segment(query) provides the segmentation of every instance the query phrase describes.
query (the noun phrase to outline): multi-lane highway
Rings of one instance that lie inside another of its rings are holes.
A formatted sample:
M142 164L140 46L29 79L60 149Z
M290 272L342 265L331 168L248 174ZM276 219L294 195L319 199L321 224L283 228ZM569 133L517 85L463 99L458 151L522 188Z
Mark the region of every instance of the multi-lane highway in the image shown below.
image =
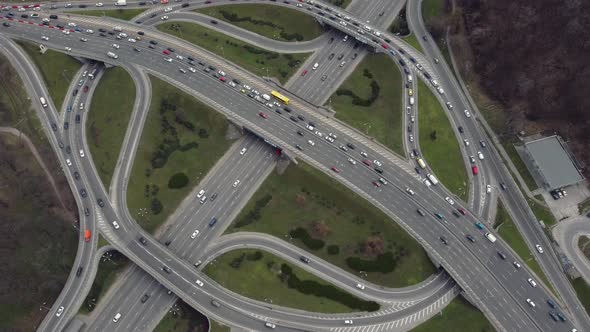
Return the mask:
M142 52L136 52L126 43L122 43L116 63L125 64L136 63L147 68L151 72L175 83L205 100L229 117L282 147L302 159L332 175L380 208L403 226L427 248L434 258L440 262L466 291L470 299L480 307L499 329L554 330L572 328L569 323L556 324L548 318L546 309L529 308L524 299L531 298L540 305L549 297L546 288L529 286L526 280L530 272L524 266L516 270L509 261L499 259L496 251L500 250L510 256L510 250L500 241L493 244L485 240L472 224L478 219L470 214L457 220L437 221L432 213L440 213L450 219L455 207L444 202L445 190L439 187L428 189L415 177L410 177L397 158L376 144L372 144L333 119L326 119L297 99L293 99L293 107L308 119L312 119L321 132L332 132L338 135L338 143L332 144L305 130L302 125L266 109L267 119L258 115L265 107L206 74L200 68L197 73L185 75L169 66L187 67L186 62L169 64L142 44ZM105 221L113 220L115 216L109 205L103 211L97 210L99 227L114 244L155 278L171 288L187 302L214 316L219 315L205 306L206 300L192 281L195 272L190 265L150 239L147 246L140 246L137 241L138 225L124 216L119 216L120 229L114 230ZM82 43L54 29L49 29L27 24L17 23L1 32L14 36L37 41L41 32L51 36L49 45L60 49L71 46L73 54L114 62L105 56L113 41L89 36L89 43ZM304 322L286 312L271 311L241 303L242 307L233 309L241 312L262 313L261 320L267 317L286 326L317 329L337 323L307 317ZM358 153L361 149L372 157L381 157L383 161L383 175L391 184L376 190L370 181L379 176L371 168L348 163L347 158L362 159ZM262 91L271 89L264 82L226 63L224 69L233 77L237 77ZM96 196L105 195L95 174L91 174L92 167L87 159L80 160ZM169 38L163 38L157 33L153 35L162 43L182 45L178 51L204 57L203 51ZM388 47L407 47L392 36L384 35L390 42L382 41L374 44L387 43ZM221 298L227 295L208 283L203 289ZM167 275L157 267L169 260L172 273ZM357 147L346 152L338 148L339 143L353 143ZM474 245L466 241L465 236L471 233L481 237ZM375 323L379 318L368 318L354 321L363 324ZM99 26L100 20L76 18L79 24L94 22ZM416 214L416 205L429 212L425 218ZM415 190L416 196L406 196L404 189L409 186ZM352 30L344 28L346 32L372 44ZM305 146L304 152L294 149L293 144ZM335 165L341 172L337 174L328 170ZM138 31L135 27L125 25L125 31ZM305 139L295 133L299 129L306 133ZM423 67L432 73L430 65L424 61ZM214 61L224 63L220 58L208 57ZM411 54L422 64L423 59L417 55ZM316 144L308 145L311 135ZM441 243L441 236L447 241L448 245Z

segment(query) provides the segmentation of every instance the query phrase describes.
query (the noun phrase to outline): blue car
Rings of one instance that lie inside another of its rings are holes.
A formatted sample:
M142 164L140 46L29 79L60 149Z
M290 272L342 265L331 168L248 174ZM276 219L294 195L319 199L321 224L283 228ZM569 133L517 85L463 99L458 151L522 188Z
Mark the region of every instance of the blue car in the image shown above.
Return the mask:
M67 108L67 112L71 112L72 111L72 107L70 104Z
M482 223L478 222L476 222L475 225L478 229L484 229L484 225Z

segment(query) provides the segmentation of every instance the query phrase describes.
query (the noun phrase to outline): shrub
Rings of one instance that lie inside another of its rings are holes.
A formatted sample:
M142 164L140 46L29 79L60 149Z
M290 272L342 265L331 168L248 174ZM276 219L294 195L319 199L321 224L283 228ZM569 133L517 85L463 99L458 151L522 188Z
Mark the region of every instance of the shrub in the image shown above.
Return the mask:
M253 253L249 253L246 257L247 260L252 261L256 261L260 260L263 256L262 252L258 250Z
M323 240L319 239L315 239L310 236L308 232L303 228L299 227L295 229L290 231L290 236L296 239L300 239L309 249L314 250L318 250L324 247L325 243Z
M331 255L335 255L339 254L339 246L337 245L329 245L327 248L327 253Z
M237 269L241 266L241 264L246 256L246 255L247 254L243 253L238 257L234 258L229 264L232 268Z
M184 187L188 184L189 180L189 179L185 173L180 172L175 174L171 176L168 183L168 187L171 189L179 189Z
M347 265L352 269L359 271L373 272L388 273L393 271L396 267L399 260L399 255L394 256L394 254L390 251L380 255L374 260L365 260L359 257L348 257L346 260Z
M261 216L260 211L272 200L272 195L268 194L263 197L255 202L253 210L251 210L243 217L238 221L236 223L234 227L238 228L246 226L260 219Z
M156 215L160 213L162 211L163 207L161 202L158 198L154 197L151 202L151 209L153 214Z

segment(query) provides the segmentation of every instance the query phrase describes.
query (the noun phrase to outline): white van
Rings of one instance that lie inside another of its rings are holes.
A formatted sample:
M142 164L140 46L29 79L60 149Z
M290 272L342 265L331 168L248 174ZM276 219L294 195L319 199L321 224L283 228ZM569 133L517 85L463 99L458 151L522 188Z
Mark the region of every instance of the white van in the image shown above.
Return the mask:
M116 322L114 323L118 322L119 318L120 320L121 315L122 314L118 313L114 316L113 321L114 322Z
M320 63L315 63L312 68L312 70L316 70L318 68L319 64Z
M414 82L413 81L412 75L407 75L408 81L410 83Z
M409 100L410 105L414 105L414 97L410 97Z
M485 234L486 237L490 242L495 243L497 239L494 235L488 232L486 233Z
M437 179L433 174L429 173L428 175L427 173L427 176L430 181L433 185L437 185L439 181Z

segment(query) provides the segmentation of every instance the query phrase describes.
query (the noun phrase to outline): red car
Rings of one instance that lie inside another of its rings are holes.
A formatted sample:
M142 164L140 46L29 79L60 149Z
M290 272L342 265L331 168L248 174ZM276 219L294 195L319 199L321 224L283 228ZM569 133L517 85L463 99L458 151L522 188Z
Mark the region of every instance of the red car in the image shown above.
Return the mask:
M226 77L222 76L219 78L220 81L225 82L226 81Z
M478 173L478 167L476 166L472 166L472 171L473 175L477 175Z
M365 165L370 166L372 165L372 162L371 161L367 159L363 159L363 161L362 161Z
M380 45L385 49L388 49L388 45L387 45L384 43Z
M458 210L462 215L466 215L466 211L462 208L458 208Z
M340 170L334 166L333 167L332 165L331 170L337 173L340 173Z
M263 117L263 118L267 119L268 117L265 113L261 112L259 112L259 116Z
M380 187L381 185L381 183L377 181L373 181L372 184L376 187Z
M308 72L308 70L304 70L301 75L301 76L305 76Z
M87 91L88 93L89 87L87 86L88 85L84 86L83 91L84 92L86 93Z
M163 49L163 54L169 55L170 53L170 51L166 49L164 51Z

